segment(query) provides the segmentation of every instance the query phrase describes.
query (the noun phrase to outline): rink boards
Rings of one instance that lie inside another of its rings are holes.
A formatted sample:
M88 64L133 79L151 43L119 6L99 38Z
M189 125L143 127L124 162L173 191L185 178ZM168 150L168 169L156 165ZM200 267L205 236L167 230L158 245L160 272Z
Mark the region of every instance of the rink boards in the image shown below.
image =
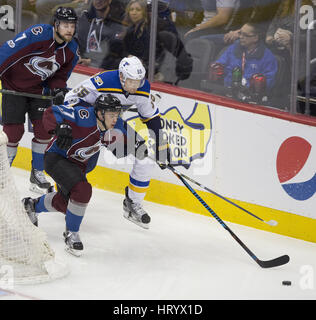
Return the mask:
M279 222L275 228L263 223L217 197L192 184L210 207L224 220L316 243L316 120L300 117L294 117L275 110L265 110L255 106L240 105L226 99L202 94L197 95L189 90L179 90L166 85L153 84L152 92L160 95L159 107L165 132L168 137L175 160L179 163L190 164L189 170L178 166L179 171L250 211L266 221L273 219ZM153 172L153 176L146 200L180 208L200 214L209 215L204 208L169 170L162 171L157 166ZM123 194L124 188L128 183L129 179L128 173L132 167L131 161L127 159L118 160L106 150L100 156L97 168L87 176L93 186ZM30 149L32 135L28 132L23 137L14 165L29 170L31 155ZM145 126L135 113L129 113L124 116L129 123L146 136ZM86 78L87 74L73 73L68 83L69 87L73 87L80 81Z

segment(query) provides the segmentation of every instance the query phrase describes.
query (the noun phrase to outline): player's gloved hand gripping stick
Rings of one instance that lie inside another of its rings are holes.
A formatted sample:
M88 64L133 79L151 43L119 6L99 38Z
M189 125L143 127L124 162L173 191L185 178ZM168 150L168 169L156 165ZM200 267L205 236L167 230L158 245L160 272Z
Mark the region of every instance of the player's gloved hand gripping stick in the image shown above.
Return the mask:
M59 148L63 150L67 150L72 144L72 127L68 124L64 122L63 123L57 124L55 131L56 137L57 135L56 143Z

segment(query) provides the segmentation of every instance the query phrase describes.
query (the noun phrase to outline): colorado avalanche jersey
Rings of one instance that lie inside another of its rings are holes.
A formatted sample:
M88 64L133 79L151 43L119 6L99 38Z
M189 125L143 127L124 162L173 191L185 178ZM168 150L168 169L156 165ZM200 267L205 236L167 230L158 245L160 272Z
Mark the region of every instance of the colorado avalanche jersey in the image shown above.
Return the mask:
M66 42L60 45L54 40L54 30L53 26L46 24L39 24L33 26L18 34L15 38L4 43L0 48L0 76L4 88L22 92L41 94L45 93L45 88L64 88L69 77L79 58L77 51L78 47L77 41Z
M65 102L69 104L74 104L78 103L82 100L90 104L94 104L99 95L108 93L114 95L120 100L122 105L129 106L133 105L136 106L141 119L145 122L159 115L159 109L151 102L150 93L150 84L146 79L143 86L137 90L135 94L130 94L123 90L119 77L119 70L114 70L112 71L105 71L97 74L82 82L66 94Z
M77 163L80 167L85 168L89 159L99 151L102 145L101 139L103 136L104 132L100 131L97 125L97 122L93 107L78 106L72 107L62 105L58 106L53 106L45 110L43 117L43 124L48 133L55 129L57 124L64 122L68 124L72 127L72 135L73 139L71 147L67 150L60 149L56 144L56 135L49 144L45 152L53 152L57 153L73 162Z

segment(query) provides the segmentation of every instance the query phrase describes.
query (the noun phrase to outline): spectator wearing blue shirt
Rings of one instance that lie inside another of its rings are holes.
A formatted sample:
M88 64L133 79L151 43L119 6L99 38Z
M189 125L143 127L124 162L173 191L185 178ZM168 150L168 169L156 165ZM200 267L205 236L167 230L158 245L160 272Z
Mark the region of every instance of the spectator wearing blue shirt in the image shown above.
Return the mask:
M236 41L230 46L226 50L217 60L216 62L224 65L224 84L227 88L232 85L232 72L237 67L241 70L242 78L242 85L249 88L250 80L254 74L262 74L266 79L266 85L268 90L272 88L275 82L275 78L278 68L277 60L270 50L265 45L263 40L264 36L264 33L259 24L249 23L245 23L240 30L239 40Z

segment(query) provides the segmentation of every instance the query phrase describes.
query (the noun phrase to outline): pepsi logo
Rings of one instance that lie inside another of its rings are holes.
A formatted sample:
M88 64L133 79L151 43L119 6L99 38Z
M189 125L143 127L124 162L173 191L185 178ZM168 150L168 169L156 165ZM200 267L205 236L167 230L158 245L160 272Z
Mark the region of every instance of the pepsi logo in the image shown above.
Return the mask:
M316 170L315 161L312 160L312 145L306 140L301 137L293 136L286 139L281 145L278 151L276 165L276 167L278 178L285 192L291 197L296 200L302 201L310 199L316 193Z

